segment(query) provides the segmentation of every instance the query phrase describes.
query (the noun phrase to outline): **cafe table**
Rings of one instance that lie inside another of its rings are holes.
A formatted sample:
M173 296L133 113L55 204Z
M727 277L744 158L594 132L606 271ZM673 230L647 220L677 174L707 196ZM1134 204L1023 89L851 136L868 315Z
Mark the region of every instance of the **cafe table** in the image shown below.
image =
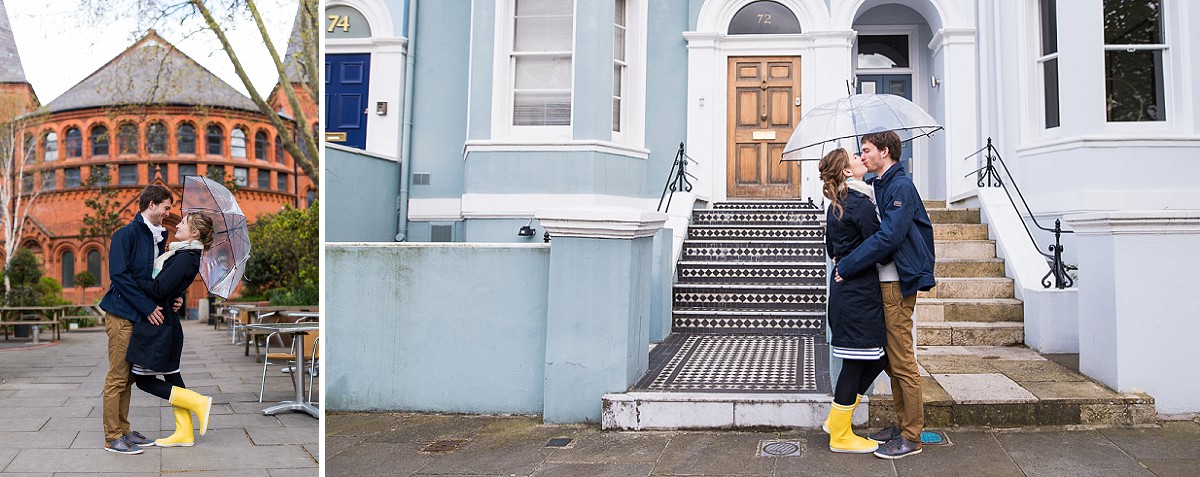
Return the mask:
M296 356L295 365L291 374L295 390L294 401L284 401L262 410L263 415L273 415L277 413L288 411L304 412L315 418L319 418L319 409L311 402L305 400L304 391L306 387L305 357L304 340L299 336L319 329L319 323L300 322L302 323L262 323L245 325L249 329L273 332L293 335Z

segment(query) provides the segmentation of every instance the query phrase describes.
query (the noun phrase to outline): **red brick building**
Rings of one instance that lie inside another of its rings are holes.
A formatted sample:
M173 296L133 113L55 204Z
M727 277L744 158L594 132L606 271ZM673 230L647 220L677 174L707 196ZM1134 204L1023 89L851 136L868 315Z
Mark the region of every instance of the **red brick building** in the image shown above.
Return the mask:
M44 274L63 283L65 298L77 302L95 302L108 286L107 253L103 239L81 236L84 215L95 214L84 202L98 193L87 185L94 165L109 166L108 188L117 189L123 224L137 214L137 194L149 184L163 184L175 192L178 206L184 177L191 175L211 176L216 169L236 184L236 196L251 225L259 215L274 213L286 206L306 207L316 200L316 187L284 149L277 130L252 100L224 82L152 31L58 98L32 111L24 142L31 154L19 154L18 160L25 161L24 177L7 179L21 182L23 194L34 200L21 239L22 246L35 252L44 265ZM286 99L277 85L267 101L295 127ZM86 288L75 286L75 274L88 270L102 283ZM317 104L298 90L308 120L316 122ZM32 89L19 87L25 78L0 78L0 83L16 94ZM189 308L207 294L199 281L188 291ZM177 206L164 222L171 234L181 218ZM289 43L288 62L293 62L295 45ZM0 31L0 51L7 33L11 43L11 32ZM0 22L7 20L0 1ZM0 69L8 68L1 51ZM37 105L37 98L30 97L29 104Z

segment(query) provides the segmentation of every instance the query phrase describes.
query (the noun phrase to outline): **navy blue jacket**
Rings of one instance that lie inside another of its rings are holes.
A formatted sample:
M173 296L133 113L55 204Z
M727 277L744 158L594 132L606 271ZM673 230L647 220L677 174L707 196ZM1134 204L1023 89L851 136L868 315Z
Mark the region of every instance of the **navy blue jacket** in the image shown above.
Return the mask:
M172 308L174 300L182 295L194 280L198 272L201 251L192 249L182 249L166 260L158 276L152 279L148 276L137 280L141 289L163 309L164 323L155 326L146 319L134 325L125 361L153 370L165 372L179 369L184 337L178 314Z
M101 301L99 305L104 311L136 323L149 316L156 308L156 303L142 291L138 284L139 279L150 280L154 257L163 252L166 241L166 232L163 233L163 238L156 247L152 234L139 212L130 223L115 232L112 237L109 253L109 267L110 287Z
M844 276L842 282L830 281L827 316L832 338L830 342L833 346L849 348L872 348L886 346L886 332L881 291L876 270L872 266L868 273L862 273L855 276ZM858 247L879 229L879 222L876 216L875 207L867 196L851 189L843 202L843 216L838 218L832 206L827 209L826 253L832 258L839 261Z
M837 262L837 273L845 278L858 275L868 269L875 270L875 264L894 261L898 272L902 296L909 296L935 287L934 271L935 257L932 225L921 199L911 179L906 174L902 164L897 161L883 175L874 179L873 184L881 219L880 230L865 241L850 254Z

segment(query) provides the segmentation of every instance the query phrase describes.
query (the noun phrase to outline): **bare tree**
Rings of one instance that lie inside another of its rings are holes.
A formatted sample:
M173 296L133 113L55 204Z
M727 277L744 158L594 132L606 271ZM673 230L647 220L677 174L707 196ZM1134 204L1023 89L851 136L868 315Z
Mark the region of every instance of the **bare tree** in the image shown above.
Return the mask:
M37 118L26 113L30 108L26 101L18 95L0 94L0 222L0 228L3 228L4 254L5 259L12 258L19 247L29 210L40 194L40 188L34 187L31 172L36 151L36 139L32 127ZM10 284L9 277L4 275L4 290L6 294Z
M300 102L300 92L317 105L322 95L318 79L319 29L318 21L320 0L296 0L298 9L295 21L300 24L299 35L291 37L292 58L285 58L269 36L266 25L258 7L259 0L80 0L86 11L90 11L98 21L114 14L137 15L139 28L163 26L173 28L177 25L198 25L198 31L208 31L215 35L251 99L275 127L283 146L314 184L319 182L319 160L318 141ZM246 45L232 45L226 33L232 26L246 20L247 14L257 29L273 63L279 79L278 83L294 118L294 127L267 103L266 98L252 84L237 54L238 50Z

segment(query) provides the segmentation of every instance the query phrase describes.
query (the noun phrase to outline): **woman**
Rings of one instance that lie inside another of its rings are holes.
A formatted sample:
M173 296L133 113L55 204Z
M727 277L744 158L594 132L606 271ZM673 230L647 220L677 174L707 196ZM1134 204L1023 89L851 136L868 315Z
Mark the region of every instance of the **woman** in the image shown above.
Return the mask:
M830 435L830 449L835 452L854 453L871 453L877 449L878 443L854 434L851 428L851 416L866 391L886 365L884 350L886 338L881 290L876 270L858 276L846 277L840 282L830 280L827 320L832 332L831 346L833 357L842 359L842 367L835 386L834 401L824 428ZM868 170L859 157L853 157L844 149L839 148L825 155L819 163L820 176L823 182L823 195L831 201L827 211L826 251L834 262L850 253L868 237L879 229L879 220L872 200L873 191L871 186L861 180Z
M135 381L139 389L169 401L173 406L176 428L171 436L154 441L151 445L163 447L190 446L194 444L193 425L190 413L194 411L200 422L200 435L206 434L212 399L186 389L180 374L180 361L183 345L183 333L177 312L173 308L172 304L193 282L199 270L201 252L211 246L213 235L213 220L203 214L188 214L179 222L175 236L178 241L171 243L167 251L155 259L151 280L139 280L138 286L163 310L164 320L158 326L145 319L135 324L126 358L131 363Z

